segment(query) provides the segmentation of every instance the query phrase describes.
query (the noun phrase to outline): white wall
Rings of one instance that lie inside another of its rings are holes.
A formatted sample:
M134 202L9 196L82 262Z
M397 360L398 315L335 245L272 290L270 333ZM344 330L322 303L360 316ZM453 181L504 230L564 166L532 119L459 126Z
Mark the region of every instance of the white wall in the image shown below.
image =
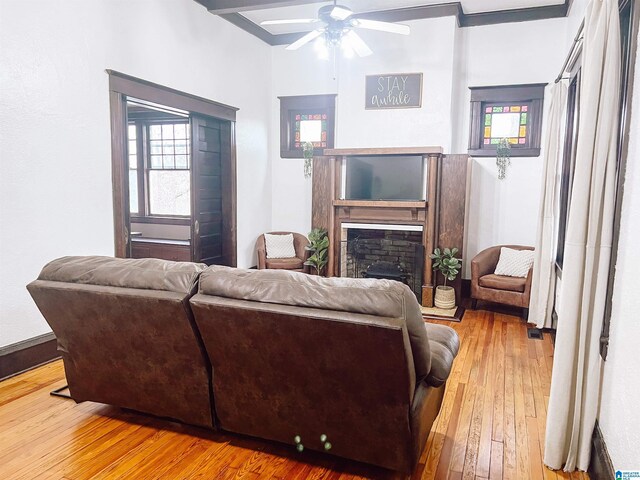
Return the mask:
M446 153L467 153L469 131L469 86L552 82L561 67L565 53L559 46L565 43L567 19L560 19L459 29L453 17L409 22L413 30L408 37L366 32L362 35L375 53L364 59L339 60L337 80L333 80L331 64L317 60L312 48L291 52L281 47L274 49L272 109L273 218L274 228L306 232L311 226L311 182L302 176L302 160L279 159L279 103L276 96L330 93L338 93L336 135L336 147L376 147L442 145ZM467 266L474 255L486 247L502 243L516 243L532 245L535 241L543 156L534 158L514 158L506 180L499 182L494 158L473 159L465 256ZM364 76L371 73L424 72L423 108L377 111L364 109Z
M638 341L640 337L640 322L637 317L640 310L640 297L637 292L637 278L640 271L640 256L638 252L637 242L640 237L640 139L638 133L640 129L640 61L636 60L630 136L629 154L627 158L619 242L613 296L613 306L610 327L610 339L608 356L604 366L599 421L608 451L616 470L638 470L640 463L640 411L637 406L637 400L640 396L640 355L638 355Z
M305 233L311 229L311 180L303 178L303 159L281 159L279 153L279 96L337 93L335 148L358 147L380 147L441 145L448 150L451 144L451 104L453 80L455 17L447 17L432 20L407 22L412 28L412 34L406 37L370 31L360 32L363 38L375 53L369 57L346 59L339 57L335 73L332 61L320 61L311 46L292 52L280 47L274 48L273 59L272 113L271 148L273 188L273 230L290 230ZM423 109L414 109L377 111L364 109L364 75L400 72L423 72Z
M113 224L111 176L108 78L104 70L108 68L240 108L237 119L238 207L238 266L253 266L253 247L256 236L271 227L271 171L268 152L269 96L269 81L263 74L271 71L271 48L225 21L209 14L193 0L34 0L0 2L0 151L2 165L0 187L0 347L50 331L24 287L37 276L44 263L62 255L113 254Z
M460 104L454 150L463 154L468 147L470 108L470 93L467 87L532 83L552 83L561 68L565 53L558 45L564 43L566 18L531 22L504 24L462 29L462 49L465 60L460 74L466 80L459 92ZM544 148L539 157L513 157L505 180L497 179L496 157L472 159L468 222L466 231L465 278L470 277L470 261L477 253L490 246L501 244L535 245L543 163ZM543 116L543 133L550 99L550 87L545 91L545 106Z

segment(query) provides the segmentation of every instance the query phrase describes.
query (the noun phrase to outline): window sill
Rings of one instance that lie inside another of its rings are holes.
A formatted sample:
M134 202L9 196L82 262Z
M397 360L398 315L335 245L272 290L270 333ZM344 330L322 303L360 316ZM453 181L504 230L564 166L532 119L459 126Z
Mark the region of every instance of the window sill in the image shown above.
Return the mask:
M183 225L187 226L191 224L191 220L190 217L176 217L154 216L145 216L141 217L132 215L130 219L131 223L154 224L177 225Z

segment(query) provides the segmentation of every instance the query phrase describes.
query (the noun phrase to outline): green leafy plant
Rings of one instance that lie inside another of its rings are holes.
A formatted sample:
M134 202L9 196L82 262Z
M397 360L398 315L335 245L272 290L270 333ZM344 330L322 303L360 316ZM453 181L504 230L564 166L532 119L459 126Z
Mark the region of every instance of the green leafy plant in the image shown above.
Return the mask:
M304 164L304 178L310 178L312 174L312 162L314 154L314 148L313 143L309 142L304 142L302 145L303 150Z
M311 230L308 235L309 241L309 245L305 249L312 253L304 263L306 265L314 268L317 274L321 275L328 262L329 239L327 234L327 230L318 228Z
M498 169L498 179L502 180L506 178L506 173L507 167L511 165L510 154L511 156L511 144L507 138L502 138L497 146L496 153L497 157L496 162Z
M440 271L444 278L444 284L446 287L447 280L451 281L455 280L461 269L461 259L455 257L459 250L456 248L451 249L447 248L443 250L436 248L430 257L433 261L432 266L433 270Z

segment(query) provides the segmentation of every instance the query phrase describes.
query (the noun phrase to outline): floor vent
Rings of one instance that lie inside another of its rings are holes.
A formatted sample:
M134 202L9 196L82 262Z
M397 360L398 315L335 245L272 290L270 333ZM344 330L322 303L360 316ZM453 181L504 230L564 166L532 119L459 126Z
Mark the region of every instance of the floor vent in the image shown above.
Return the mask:
M527 330L528 338L542 340L543 338L543 331L537 328L528 328Z

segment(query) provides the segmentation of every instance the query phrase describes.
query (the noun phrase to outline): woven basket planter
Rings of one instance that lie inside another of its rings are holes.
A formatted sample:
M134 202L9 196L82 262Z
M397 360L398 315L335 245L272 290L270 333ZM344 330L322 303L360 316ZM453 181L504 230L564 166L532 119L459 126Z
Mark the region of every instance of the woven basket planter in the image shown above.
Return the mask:
M455 291L453 287L445 286L437 286L434 301L435 307L443 309L453 309L456 305Z

